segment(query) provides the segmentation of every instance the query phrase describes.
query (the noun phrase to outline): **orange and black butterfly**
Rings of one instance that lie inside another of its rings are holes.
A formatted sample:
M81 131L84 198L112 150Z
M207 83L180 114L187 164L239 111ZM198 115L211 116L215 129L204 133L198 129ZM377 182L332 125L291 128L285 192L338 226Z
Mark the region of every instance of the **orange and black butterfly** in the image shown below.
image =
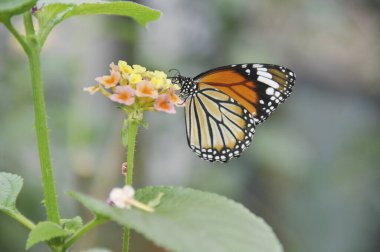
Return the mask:
M200 74L193 78L184 77L179 74L172 78L173 83L181 85L180 94L185 101L185 114L187 138L190 148L201 158L212 162L216 161L227 162L232 158L237 157L250 145L257 125L261 123L291 94L296 78L295 73L285 67L269 64L236 64L215 68Z

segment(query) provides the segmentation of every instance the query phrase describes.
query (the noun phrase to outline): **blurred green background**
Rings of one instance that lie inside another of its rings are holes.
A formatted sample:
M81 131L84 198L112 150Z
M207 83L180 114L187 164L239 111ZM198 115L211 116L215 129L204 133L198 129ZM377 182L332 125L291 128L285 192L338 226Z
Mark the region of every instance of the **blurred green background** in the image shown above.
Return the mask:
M121 165L126 157L120 138L123 113L99 94L91 96L82 91L83 87L95 84L94 77L108 73L108 63L124 59L133 64L139 64L155 69L167 71L171 68L178 68L183 75L192 76L211 68L227 64L251 62L280 64L288 67L298 74L293 96L259 127L252 145L241 157L226 164L211 164L200 159L187 147L183 112L180 108L174 116L162 113L147 113L149 129L141 129L138 137L135 170L135 184L137 188L148 185L168 185L183 186L220 193L242 203L253 212L262 217L272 226L287 252L355 252L380 251L380 2L376 0L337 0L333 1L291 0L282 1L264 0L159 1L151 0L143 3L163 11L162 18L145 29L125 18L94 16L73 18L59 25L49 37L42 56L53 163L55 171L62 217L80 215L87 221L91 215L65 193L73 189L105 200L112 186L122 186ZM30 80L26 59L21 49L4 28L0 25L0 170L15 173L26 179L18 203L19 209L35 222L44 218L41 182L35 134ZM87 234L72 251L79 251L96 246L120 252L122 228L114 224L107 224ZM0 214L0 251L23 251L28 231L5 215ZM134 233L132 251L164 251ZM49 251L45 245L39 245L29 251Z

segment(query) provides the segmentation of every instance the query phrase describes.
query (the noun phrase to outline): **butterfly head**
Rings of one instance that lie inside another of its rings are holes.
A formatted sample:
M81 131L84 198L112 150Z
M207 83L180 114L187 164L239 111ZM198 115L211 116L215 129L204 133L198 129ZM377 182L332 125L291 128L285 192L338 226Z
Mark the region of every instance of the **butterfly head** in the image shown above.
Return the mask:
M196 85L193 79L189 77L182 76L178 70L176 69L172 69L168 72L176 71L176 72L173 77L169 77L171 80L173 84L177 84L181 87L180 91L180 95L181 99L185 100L191 95L195 93L196 89Z

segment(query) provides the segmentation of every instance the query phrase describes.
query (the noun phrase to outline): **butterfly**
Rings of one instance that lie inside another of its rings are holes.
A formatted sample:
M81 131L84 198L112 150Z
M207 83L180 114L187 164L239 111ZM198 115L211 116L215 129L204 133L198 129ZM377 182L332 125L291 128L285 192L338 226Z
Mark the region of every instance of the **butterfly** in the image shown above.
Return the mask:
M212 69L202 73L193 78L181 76L179 72L171 78L173 83L181 86L180 97L184 100L186 129L188 145L200 158L213 162L227 162L232 158L237 157L251 144L256 126L265 121L272 112L289 97L295 84L296 74L287 68L271 64L261 64L249 63L224 66Z

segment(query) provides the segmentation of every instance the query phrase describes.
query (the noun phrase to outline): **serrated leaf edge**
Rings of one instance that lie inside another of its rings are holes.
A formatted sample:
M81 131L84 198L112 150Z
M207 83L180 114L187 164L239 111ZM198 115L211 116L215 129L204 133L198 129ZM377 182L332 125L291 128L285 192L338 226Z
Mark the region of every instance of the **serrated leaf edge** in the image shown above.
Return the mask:
M48 221L45 221L38 223L34 229L29 233L28 238L26 244L26 249L28 249L40 242L48 241L55 238L60 237L64 237L70 235L70 233L66 230L65 230L59 225L53 222ZM46 239L38 239L34 241L31 240L31 235L33 235L35 231L35 230L39 229L41 225L45 224L48 223L58 228L63 233L51 236L50 236Z
M11 183L11 179L10 181L9 176L11 177L15 177L17 180L21 182L21 185L17 192L15 196L15 200L12 203L14 204L11 206L6 206L0 205L0 209L5 209L11 211L17 211L16 206L16 201L22 189L23 185L23 181L24 181L22 177L16 174L14 174L6 172L0 172L0 175L4 174L7 180L11 187L11 192L13 193L15 188L14 187L14 183ZM9 197L8 197L6 201L9 201Z

